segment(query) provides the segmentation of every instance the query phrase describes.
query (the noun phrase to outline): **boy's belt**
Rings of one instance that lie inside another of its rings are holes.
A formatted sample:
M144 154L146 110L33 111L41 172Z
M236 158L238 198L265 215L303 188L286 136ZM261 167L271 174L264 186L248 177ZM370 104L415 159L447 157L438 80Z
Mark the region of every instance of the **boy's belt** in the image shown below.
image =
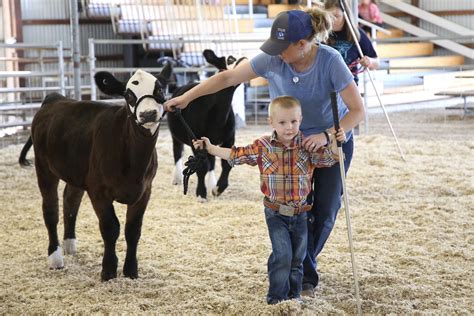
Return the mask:
M289 205L283 204L276 202L272 202L266 198L264 198L263 203L265 206L273 210L278 212L280 214L286 216L292 216L300 214L300 213L309 211L312 207L313 206L308 204L298 207L294 207Z

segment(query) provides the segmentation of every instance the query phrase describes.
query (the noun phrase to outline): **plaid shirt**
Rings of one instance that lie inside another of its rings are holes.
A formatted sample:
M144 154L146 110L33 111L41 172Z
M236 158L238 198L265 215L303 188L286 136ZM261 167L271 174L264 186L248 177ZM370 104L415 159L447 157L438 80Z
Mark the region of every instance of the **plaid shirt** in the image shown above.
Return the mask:
M275 131L271 136L264 136L256 140L251 144L244 147L232 147L229 162L231 166L242 164L248 164L253 166L258 165L260 172L260 181L262 193L271 201L298 207L306 204L306 198L311 190L311 181L314 168L330 167L336 163L327 147L323 147L314 153L310 153L302 147L302 136L300 132L287 147L277 140Z

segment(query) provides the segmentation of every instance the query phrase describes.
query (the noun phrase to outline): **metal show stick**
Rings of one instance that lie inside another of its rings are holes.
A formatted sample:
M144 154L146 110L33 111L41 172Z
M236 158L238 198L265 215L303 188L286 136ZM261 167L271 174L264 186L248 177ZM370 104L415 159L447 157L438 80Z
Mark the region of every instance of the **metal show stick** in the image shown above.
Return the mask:
M406 161L398 140L391 123L383 103L374 82L370 71L367 66L365 69L371 82L375 92L380 105L385 115L386 119L391 131L399 150L402 160ZM365 57L362 51L359 43L355 34L354 27L351 22L345 8L344 0L339 0L341 10L342 10L345 20L345 21L348 26L353 38L358 50L360 57Z
M359 287L358 278L353 245L351 223L349 207L348 195L346 187L345 175L344 154L342 148L342 143L339 141L337 141L339 160L341 178L343 190L344 204L345 216L346 220L348 237L351 256L351 260L354 280L358 315L361 315L361 302L359 292ZM337 96L336 92L331 92L331 102L333 114L334 127L337 133L340 127L339 122L338 105L337 100Z

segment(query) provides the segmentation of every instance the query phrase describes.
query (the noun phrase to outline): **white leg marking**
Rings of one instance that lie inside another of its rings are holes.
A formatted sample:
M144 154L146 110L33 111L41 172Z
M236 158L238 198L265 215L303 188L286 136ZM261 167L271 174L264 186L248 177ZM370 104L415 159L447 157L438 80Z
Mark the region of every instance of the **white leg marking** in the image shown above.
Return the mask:
M175 185L179 185L183 184L183 177L182 173L183 171L183 167L182 158L176 162L173 174L173 179L172 184Z
M198 196L197 198L197 202L202 203L206 203L209 201L206 199Z
M216 187L217 181L215 174L215 170L211 170L213 171L209 171L206 176L206 187L209 189L207 190L212 190Z
M63 242L64 255L75 255L76 253L76 239L66 239Z
M59 246L58 246L56 251L53 252L48 258L49 265L51 269L60 269L64 267L64 264L62 252L62 248Z

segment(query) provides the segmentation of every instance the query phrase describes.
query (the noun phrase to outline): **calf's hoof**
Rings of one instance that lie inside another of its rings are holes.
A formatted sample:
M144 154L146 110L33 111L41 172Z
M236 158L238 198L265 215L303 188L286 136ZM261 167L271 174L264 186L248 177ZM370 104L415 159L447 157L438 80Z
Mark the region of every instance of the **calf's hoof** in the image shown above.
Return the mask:
M48 261L50 269L60 269L64 268L64 264L62 252L62 249L59 245L56 250L48 256Z
M64 254L67 255L75 255L76 253L76 239L65 239L63 242Z
M126 263L125 262L123 269L123 275L126 277L133 279L137 279L138 277L138 269L137 264L136 262L128 264Z
M103 271L101 273L101 280L103 281L107 281L113 279L117 277L117 272L115 271L111 272Z
M197 202L202 203L207 203L208 199L207 201L207 198L202 198L204 197L197 196Z
M218 188L217 186L213 188L212 191L212 195L216 197L221 195L222 192L219 191L219 186Z

